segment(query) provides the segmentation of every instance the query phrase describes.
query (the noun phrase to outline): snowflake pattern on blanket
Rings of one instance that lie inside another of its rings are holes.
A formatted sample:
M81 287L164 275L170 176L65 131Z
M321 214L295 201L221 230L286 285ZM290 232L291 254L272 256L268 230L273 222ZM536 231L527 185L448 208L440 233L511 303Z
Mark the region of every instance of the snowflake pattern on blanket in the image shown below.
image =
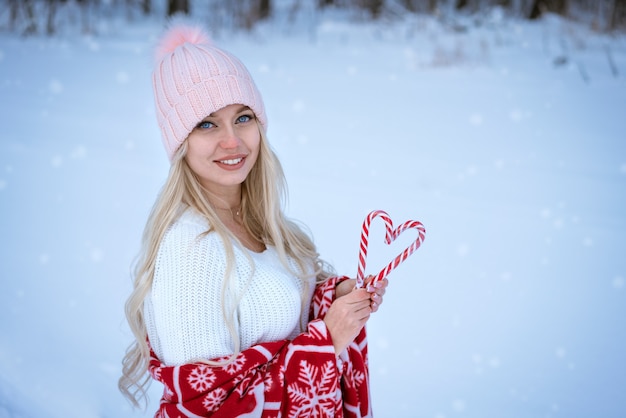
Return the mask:
M241 352L233 362L223 367L210 366L202 363L194 363L177 366L166 366L151 352L149 371L152 377L164 385L163 396L155 418L212 417L234 417L238 416L272 418L315 417L363 418L372 416L369 391L366 336L365 327L337 361L331 337L323 320L335 296L335 286L347 277L334 277L316 287L311 308L311 320L306 331L291 341L284 340L259 344Z

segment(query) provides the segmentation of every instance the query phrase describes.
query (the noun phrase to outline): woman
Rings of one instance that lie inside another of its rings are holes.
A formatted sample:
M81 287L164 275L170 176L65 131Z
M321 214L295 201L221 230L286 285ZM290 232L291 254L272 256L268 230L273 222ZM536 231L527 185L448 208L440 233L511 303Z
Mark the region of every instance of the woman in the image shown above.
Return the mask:
M170 173L148 219L135 274L134 289L126 304L127 319L136 338L124 357L120 389L135 405L144 397L150 376L164 384L164 393L157 416L240 416L261 417L344 416L371 416L366 343L364 325L382 301L387 282L357 290L353 279L331 276L331 271L320 259L311 238L283 214L284 180L282 169L265 136L267 121L262 98L245 66L233 55L212 45L201 29L178 24L167 30L159 44L153 80L157 117L165 148L171 163Z

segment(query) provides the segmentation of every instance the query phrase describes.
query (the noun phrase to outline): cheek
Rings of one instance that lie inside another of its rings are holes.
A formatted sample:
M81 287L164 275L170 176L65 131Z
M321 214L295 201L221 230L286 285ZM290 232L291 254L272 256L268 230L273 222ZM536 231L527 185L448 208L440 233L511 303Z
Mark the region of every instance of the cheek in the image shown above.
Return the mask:
M252 150L251 148L251 155L253 160L253 164L257 164L256 163L259 158L260 152L260 141L256 143L255 142L255 146Z
M206 150L196 141L191 138L188 138L187 152L185 157L188 164L192 171L196 172L196 174L204 155L206 154Z
M209 146L209 142L205 138L193 136L189 136L187 140L188 146L187 155L194 159L200 159L208 155L212 152Z
M246 140L248 149L256 156L258 156L260 148L261 139L260 135L257 130L254 134L250 135L249 139L247 141Z

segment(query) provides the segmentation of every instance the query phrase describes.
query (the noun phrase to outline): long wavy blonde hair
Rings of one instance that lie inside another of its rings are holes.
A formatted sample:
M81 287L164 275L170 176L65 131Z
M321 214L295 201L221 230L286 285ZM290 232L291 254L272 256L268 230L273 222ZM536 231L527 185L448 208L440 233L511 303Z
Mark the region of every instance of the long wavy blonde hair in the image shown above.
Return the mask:
M207 359L208 364L223 365L233 360L240 353L240 344L235 325L238 297L228 291L234 260L233 246L244 247L220 220L196 176L186 162L187 144L185 140L174 156L168 177L152 208L143 233L141 249L134 266L134 288L125 305L126 316L135 339L126 352L123 362L123 373L118 382L119 389L137 408L141 401L146 401L146 392L151 379L147 372L150 354L144 317L144 300L152 286L157 255L160 243L168 228L187 207L194 208L207 219L211 229L205 233L214 232L220 235L225 245L227 264L222 292L222 310L225 323L229 330L235 351L228 361L220 363L212 362ZM287 196L285 177L280 162L269 146L263 128L259 125L261 136L259 155L250 173L242 185L242 196L241 207L243 224L252 237L266 245L274 246L284 267L303 280L303 306L311 274L315 275L317 283L326 280L332 273L332 268L320 259L315 246L310 237L300 226L283 214L283 206ZM298 271L294 271L288 262L289 256L298 263ZM225 306L232 306L230 312Z

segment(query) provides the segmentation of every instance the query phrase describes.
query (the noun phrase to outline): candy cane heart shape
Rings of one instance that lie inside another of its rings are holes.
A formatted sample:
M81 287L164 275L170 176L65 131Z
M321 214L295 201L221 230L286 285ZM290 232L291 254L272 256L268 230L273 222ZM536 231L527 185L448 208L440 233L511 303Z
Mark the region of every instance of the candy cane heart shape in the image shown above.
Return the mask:
M387 212L380 210L375 210L368 214L363 224L360 243L359 261L356 279L356 288L363 288L369 240L369 236L370 224L374 218L379 217L383 220L386 230L385 243L389 245L401 234L408 229L415 229L419 232L416 240L407 247L397 256L373 278L372 283L379 281L386 277L389 273L410 256L414 252L419 248L425 238L425 229L422 223L417 221L411 220L406 221L393 230L393 223Z

